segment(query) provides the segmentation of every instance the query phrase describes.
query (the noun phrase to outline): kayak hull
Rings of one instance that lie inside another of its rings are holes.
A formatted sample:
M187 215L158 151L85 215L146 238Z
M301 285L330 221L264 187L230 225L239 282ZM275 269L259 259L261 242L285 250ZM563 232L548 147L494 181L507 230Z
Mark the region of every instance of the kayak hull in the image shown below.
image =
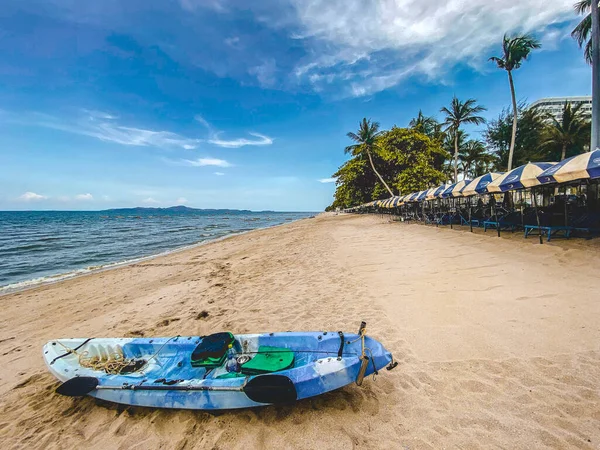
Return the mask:
M274 373L250 376L233 374L234 378L229 378L225 366L210 370L192 366L189 357L202 338L198 336L182 336L170 338L63 339L48 342L43 349L45 362L51 373L63 383L77 376L97 378L99 387L87 394L99 399L127 405L163 408L208 410L236 409L263 406L278 401L260 402L252 400L244 390L245 386L255 378L275 375L289 378L295 389L297 400L311 397L343 387L356 381L361 367L361 342L357 334L344 335L341 357L338 357L342 340L338 333L316 332L286 333L273 333L236 335L234 348L237 355L254 355L264 345L293 350L295 357L294 366ZM133 373L112 375L100 370L95 370L79 365L80 355L112 353L118 348L126 358L141 358L149 361L146 365ZM392 356L379 342L369 337L365 337L365 345L371 358L365 372L365 376L382 369L392 361ZM68 349L76 349L74 353L69 353Z

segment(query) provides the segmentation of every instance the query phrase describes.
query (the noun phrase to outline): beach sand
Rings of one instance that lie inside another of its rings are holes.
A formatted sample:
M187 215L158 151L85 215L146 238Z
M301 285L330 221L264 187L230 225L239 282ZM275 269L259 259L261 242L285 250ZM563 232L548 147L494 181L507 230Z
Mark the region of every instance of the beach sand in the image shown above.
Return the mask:
M539 245L535 237L525 240L518 234L498 239L494 234L389 222L374 216L324 215L270 229L257 231L128 266L0 297L0 440L3 448L188 449L314 448L318 450L356 448L462 448L600 448L600 299L598 278L600 263L598 241L575 240ZM382 341L400 364L393 372L383 370L377 378L295 404L216 413L129 408L87 398L73 399L54 394L58 382L46 371L40 350L45 342L58 337L199 335L228 329L233 333L297 330L356 331L361 320L368 322L368 334Z

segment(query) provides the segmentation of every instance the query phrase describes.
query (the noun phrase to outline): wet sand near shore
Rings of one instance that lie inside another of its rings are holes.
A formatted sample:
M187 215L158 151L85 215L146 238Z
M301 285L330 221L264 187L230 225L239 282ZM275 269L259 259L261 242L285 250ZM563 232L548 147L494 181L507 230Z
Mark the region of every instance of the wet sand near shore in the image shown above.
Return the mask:
M320 449L373 448L577 448L600 448L600 295L597 290L600 256L598 241L571 240L539 245L537 239L507 234L498 240L494 234L392 222L380 217L329 214L243 235L135 264L0 297L0 442L5 448L184 449L313 448ZM58 337L199 335L224 330L234 333L297 330L356 331L361 320L367 321L369 334L383 342L400 364L393 372L383 370L377 378L294 404L211 414L198 411L173 411L126 407L90 399L70 399L53 393L58 383L46 370L40 352L44 342Z

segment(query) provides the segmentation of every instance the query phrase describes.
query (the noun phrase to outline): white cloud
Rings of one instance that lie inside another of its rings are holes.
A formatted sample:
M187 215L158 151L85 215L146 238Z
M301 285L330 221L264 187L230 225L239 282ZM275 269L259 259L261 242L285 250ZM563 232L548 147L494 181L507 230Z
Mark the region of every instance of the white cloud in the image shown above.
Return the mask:
M546 34L555 34L557 25L573 18L572 0L506 0L502 1L476 0L469 1L451 0L444 2L437 0L375 0L368 2L361 0L290 0L295 8L301 32L297 37L303 40L310 50L309 57L297 66L295 73L300 81L307 81L317 90L335 82L341 82L345 87L345 94L351 96L369 95L395 85L408 76L419 74L438 81L455 65L460 62L475 66L487 64L487 58L498 51L504 32L535 32L543 41Z
M120 125L116 120L116 116L111 116L105 113L87 111L83 117L61 119L47 114L35 113L17 118L16 122L28 124L96 138L103 141L130 146L149 146L161 148L174 148L195 149L202 140L187 137L168 131L157 131Z
M214 158L208 157L200 158L193 160L184 159L180 161L185 165L196 167L207 166L227 167L231 167L233 165L225 160Z
M180 6L185 10L194 12L196 9L203 8L211 9L218 12L226 12L227 10L223 3L225 3L224 0L179 0Z
M217 137L208 140L209 143L222 147L229 148L237 148L245 146L257 146L270 145L273 143L273 139L267 136L257 133L250 132L249 134L258 138L258 139L251 140L243 138L228 140L220 139Z
M159 204L160 202L160 201L153 199L155 198L149 197L147 198L142 200L142 203L147 204Z
M27 202L37 201L44 200L48 198L47 196L42 195L32 192L26 192L18 198L19 200Z
M276 83L277 79L276 77L277 69L276 65L275 60L271 58L266 60L260 64L256 66L252 67L248 70L249 74L255 76L257 80L262 87L273 87Z
M196 115L195 119L207 129L209 136L208 143L227 148L239 148L245 146L257 146L270 145L273 143L273 139L263 134L253 132L247 133L259 139L249 139L241 138L229 140L218 138L222 133L214 128L209 122L200 115Z
M234 36L227 38L223 41L226 45L236 49L238 49L241 47L240 42L240 38L237 36Z
M79 194L75 196L75 200L85 201L89 201L93 200L93 198L92 194L88 193L84 194Z
M214 172L214 175L219 176L223 176L226 174L222 172Z
M185 197L180 197L174 202L178 205L182 205L189 202L188 201Z
M321 183L334 183L338 180L335 178L323 178L316 181L319 181Z

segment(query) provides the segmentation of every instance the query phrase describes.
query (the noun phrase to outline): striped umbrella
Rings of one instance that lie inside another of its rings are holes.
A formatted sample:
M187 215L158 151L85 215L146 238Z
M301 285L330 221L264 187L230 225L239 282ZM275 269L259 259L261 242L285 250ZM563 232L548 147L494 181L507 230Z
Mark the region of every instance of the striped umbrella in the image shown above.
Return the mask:
M493 181L502 175L502 173L489 173L476 178L472 181L466 185L462 191L462 196L470 196L487 192L487 186Z
M455 184L450 193L449 197L461 197L463 196L462 192L466 185L470 183L472 181L470 180L467 179L460 181Z
M536 178L543 184L556 182L561 183L584 179L600 178L600 148L593 151L589 152L566 159L547 169Z
M428 190L426 196L426 200L431 200L435 198L435 194L437 190L441 188L441 186L439 187L432 188Z
M410 194L407 200L410 202L412 202L416 201L417 198L420 193L421 192L415 192L411 194Z
M433 198L441 198L442 194L449 186L450 185L444 185L440 186L434 191Z
M454 188L458 183L454 183L449 185L448 185L445 190L442 191L440 195L441 198L449 198L451 195L452 191Z
M420 192L417 198L418 201L424 201L426 199L426 195L428 191L429 190L425 190Z
M488 193L503 192L537 186L541 184L537 177L545 170L556 164L551 162L538 162L534 163L529 163L518 167L492 181L487 187Z
M396 196L393 201L392 203L392 207L395 207L400 206L401 202L401 198L400 196Z
M431 188L425 191L424 198L422 199L427 200L431 200L433 197L433 195L437 189L437 187L433 188Z
M390 197L392 198L387 199L385 202L384 206L389 209L392 207L391 205L394 199L394 197Z

